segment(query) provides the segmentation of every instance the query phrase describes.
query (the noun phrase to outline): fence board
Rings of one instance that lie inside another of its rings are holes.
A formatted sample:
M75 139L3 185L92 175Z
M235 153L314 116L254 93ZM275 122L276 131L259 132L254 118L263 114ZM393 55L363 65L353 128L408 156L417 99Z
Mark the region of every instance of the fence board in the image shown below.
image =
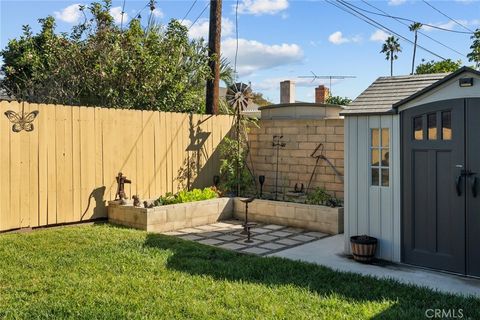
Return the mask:
M212 184L212 176L218 172L218 156L214 152L231 127L231 116L208 116L132 110L122 110L25 103L25 113L36 109L40 112L34 123L34 131L15 133L11 131L12 125L5 116L0 118L0 175L2 179L0 186L0 231L28 227L34 227L106 217L106 201L114 199L116 191L116 175L121 171L133 182L126 187L127 196L137 194L143 199L153 199L168 192L176 192L182 187L186 187L188 174L191 179L190 184L198 187ZM196 166L189 168L189 159L194 153L186 150L195 140L195 134L201 131L210 134L200 153L200 172L196 172ZM0 101L0 114L7 110L21 112L21 105L16 102Z
M10 168L10 177L11 175L10 186L11 190L10 191L11 198L10 207L10 216L7 223L11 226L14 225L22 225L20 207L20 172L21 168L20 157L20 141L21 135L10 131L10 161L11 165ZM18 113L20 112L20 105L16 102L11 104L10 109Z

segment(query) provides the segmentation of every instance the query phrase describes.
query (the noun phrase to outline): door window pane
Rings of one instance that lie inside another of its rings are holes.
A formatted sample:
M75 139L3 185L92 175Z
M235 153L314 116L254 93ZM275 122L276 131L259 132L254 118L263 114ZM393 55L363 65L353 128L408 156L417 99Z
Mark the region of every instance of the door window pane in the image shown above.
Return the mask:
M427 114L428 133L428 140L436 140L437 138L437 113Z
M445 111L447 112L442 112L442 139L445 140L451 140L452 138L451 118L451 112L449 111Z
M389 186L389 169L382 168L381 171L381 182L382 186Z
M384 167L388 167L389 165L389 150L387 149L383 149L381 152L382 157L381 160L381 166Z
M371 185L374 186L378 186L379 184L379 169L377 168L372 168L371 171Z
M389 129L387 128L382 128L381 131L382 132L381 143L382 147L389 147Z
M414 130L414 139L417 140L423 140L423 119L420 115L419 117L415 117L413 120Z
M380 144L379 129L371 129L371 146L374 147L378 147Z
M380 154L379 149L371 149L371 165L374 166L379 166L380 156Z

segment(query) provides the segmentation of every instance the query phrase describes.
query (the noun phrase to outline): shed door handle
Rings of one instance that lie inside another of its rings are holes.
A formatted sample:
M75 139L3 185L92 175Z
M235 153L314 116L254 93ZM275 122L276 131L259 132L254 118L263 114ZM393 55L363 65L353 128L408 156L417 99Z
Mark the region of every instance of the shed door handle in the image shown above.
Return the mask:
M462 193L461 188L461 184L462 176L464 175L460 174L456 179L455 181L456 187L456 192L458 196L461 196Z
M471 186L472 194L474 198L477 197L478 192L477 187L477 182L478 178L476 177L471 177Z

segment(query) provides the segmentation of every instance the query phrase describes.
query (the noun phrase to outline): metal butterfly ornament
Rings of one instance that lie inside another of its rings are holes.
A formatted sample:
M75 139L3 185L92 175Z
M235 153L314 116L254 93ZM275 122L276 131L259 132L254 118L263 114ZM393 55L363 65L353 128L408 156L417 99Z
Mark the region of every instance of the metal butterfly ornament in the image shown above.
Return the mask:
M40 112L36 110L25 114L24 107L24 103L22 103L22 110L20 114L19 114L14 111L9 110L4 113L11 123L13 123L12 127L12 131L17 133L23 130L27 132L33 131L34 127L33 123L32 123L39 113Z

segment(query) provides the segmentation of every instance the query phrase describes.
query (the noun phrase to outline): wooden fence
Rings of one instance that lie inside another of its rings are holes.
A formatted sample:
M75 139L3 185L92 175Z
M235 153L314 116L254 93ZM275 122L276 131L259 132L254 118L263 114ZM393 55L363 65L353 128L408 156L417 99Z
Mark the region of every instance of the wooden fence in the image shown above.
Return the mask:
M40 113L34 121L34 131L28 132L12 133L12 125L3 113L8 110L21 112L21 103L1 101L0 109L0 231L21 228L82 221L106 216L106 201L114 199L116 191L115 178L119 171L133 181L126 188L128 196L137 194L143 199L152 199L168 192L175 192L182 188L211 185L213 176L218 173L219 162L218 145L230 131L233 119L228 116L217 116L182 114L161 112L36 104L24 103L25 113L36 110Z

